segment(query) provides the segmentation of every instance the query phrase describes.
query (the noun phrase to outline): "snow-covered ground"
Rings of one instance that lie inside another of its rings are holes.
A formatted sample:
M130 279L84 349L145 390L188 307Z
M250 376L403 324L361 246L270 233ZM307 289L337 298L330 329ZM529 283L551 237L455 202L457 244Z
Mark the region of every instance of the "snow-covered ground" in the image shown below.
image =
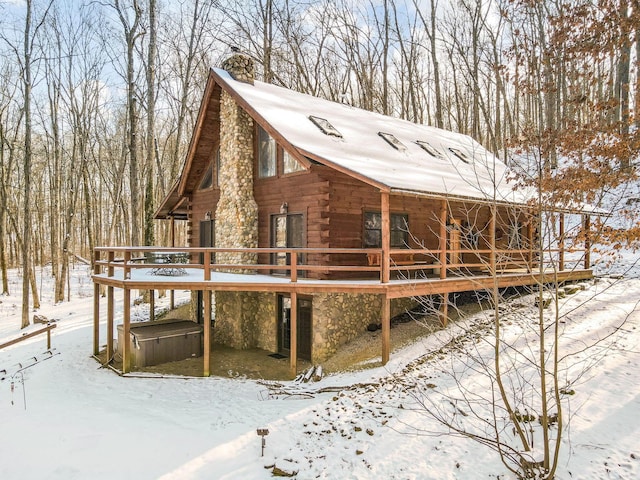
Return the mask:
M468 439L452 436L421 409L416 401L440 402L440 394L456 387L450 372L459 372L458 379L471 390L487 384L481 370L469 369L468 356L459 353L470 347L492 363L490 344L483 342L487 318L480 314L394 353L387 367L328 376L316 383L301 385L285 381L279 386L244 379L210 378L125 378L99 366L90 356L92 345L92 286L87 268L73 270L72 301L52 306L50 279L43 275L41 314L58 321L51 337L55 356L46 355L46 337L36 337L0 351L0 400L0 479L272 479L271 465L298 472L297 479L453 479L512 478L493 452ZM566 380L576 393L566 398L565 420L570 422L563 441L557 479L640 479L640 309L640 279L603 280L563 300L563 352L575 354L567 360ZM20 335L20 280L14 271L10 297L0 297L0 343ZM504 323L505 335L516 343L526 331L532 300L524 298L518 314ZM261 457L259 428L267 428L265 457ZM466 347L440 348L458 336ZM18 368L34 361L33 356L41 362L17 375ZM402 386L416 385L413 396ZM600 339L597 348L581 350ZM143 318L143 308L134 311Z

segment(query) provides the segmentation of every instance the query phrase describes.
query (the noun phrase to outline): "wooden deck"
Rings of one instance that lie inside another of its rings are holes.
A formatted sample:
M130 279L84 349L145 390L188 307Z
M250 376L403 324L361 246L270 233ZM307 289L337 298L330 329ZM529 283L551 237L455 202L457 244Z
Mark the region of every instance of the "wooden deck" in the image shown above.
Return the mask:
M544 267L544 272L532 267L534 256L530 251L467 250L463 251L419 250L391 250L386 257L381 249L229 249L209 248L97 247L94 276L94 356L99 352L100 286L107 286L107 359L113 351L114 309L114 288L122 289L124 293L123 332L125 339L129 334L130 320L131 290L152 290L150 309L153 313L153 290L228 291L253 291L289 293L292 301L292 316L291 334L295 337L296 295L327 293L378 294L383 298L381 315L382 331L382 362L386 363L389 357L390 303L392 299L472 291L589 279L593 276L588 266L589 256L583 251L561 252L555 257L561 259ZM221 254L243 255L250 254L257 259L269 258L275 253L286 254L290 265L217 263L212 260ZM210 375L209 356L210 324L204 323L204 356L203 375ZM329 265L320 263L335 254L353 257L351 264ZM292 377L297 373L297 356L293 344L290 355ZM473 263L447 263L448 258L463 258L463 255L473 256ZM211 318L211 296L204 295L205 318ZM123 354L123 373L129 371L127 362L130 355L126 342ZM382 260L371 266L368 260L373 254ZM443 302L443 319L447 318L447 302ZM396 265L394 255L402 259ZM414 263L406 262L410 255ZM355 274L363 278L349 278Z

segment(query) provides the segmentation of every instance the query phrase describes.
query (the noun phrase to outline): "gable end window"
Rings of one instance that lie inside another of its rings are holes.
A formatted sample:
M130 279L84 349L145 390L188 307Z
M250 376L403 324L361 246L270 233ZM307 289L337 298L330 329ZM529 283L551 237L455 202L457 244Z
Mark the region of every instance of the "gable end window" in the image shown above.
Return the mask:
M258 125L257 129L258 131L258 177L263 178L274 177L277 173L277 167L276 144L274 139L262 127Z
M213 185L213 163L210 163L201 181L199 188L201 190L208 189L212 187Z
M363 242L365 248L380 248L382 245L382 217L380 212L364 212L364 231ZM408 248L408 215L404 214L396 214L392 213L390 216L390 244L391 248Z
M283 150L283 173L286 174L298 172L304 170L304 167L291 155L285 150Z

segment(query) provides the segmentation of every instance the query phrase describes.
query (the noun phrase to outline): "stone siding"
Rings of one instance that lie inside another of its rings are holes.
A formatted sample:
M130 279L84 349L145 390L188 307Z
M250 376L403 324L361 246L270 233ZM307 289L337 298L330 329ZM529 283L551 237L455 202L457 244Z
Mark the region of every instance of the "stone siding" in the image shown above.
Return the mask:
M312 351L312 362L320 363L336 353L340 346L354 339L366 331L369 324L373 323L377 324L381 323L382 296L373 294L317 294L313 296L312 318L313 326ZM415 305L415 301L408 299L391 300L391 313L392 317Z
M273 352L277 351L276 294L259 292L216 292L216 318L213 342L239 349L259 348Z
M221 105L220 173L220 196L215 215L216 248L256 248L258 244L258 208L253 195L253 120L226 92L222 92ZM257 254L218 253L217 261L221 263L242 264L257 263Z

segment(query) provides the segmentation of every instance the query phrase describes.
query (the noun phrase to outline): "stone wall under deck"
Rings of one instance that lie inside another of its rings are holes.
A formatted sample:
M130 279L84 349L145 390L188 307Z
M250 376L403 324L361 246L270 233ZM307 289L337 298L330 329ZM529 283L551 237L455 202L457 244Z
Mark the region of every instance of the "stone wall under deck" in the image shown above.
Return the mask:
M313 327L312 350L312 361L317 364L322 362L337 352L340 346L354 339L365 332L370 323L380 324L381 320L382 296L373 294L337 294L313 294L312 319ZM415 306L415 301L410 298L391 300L391 317L401 313Z

